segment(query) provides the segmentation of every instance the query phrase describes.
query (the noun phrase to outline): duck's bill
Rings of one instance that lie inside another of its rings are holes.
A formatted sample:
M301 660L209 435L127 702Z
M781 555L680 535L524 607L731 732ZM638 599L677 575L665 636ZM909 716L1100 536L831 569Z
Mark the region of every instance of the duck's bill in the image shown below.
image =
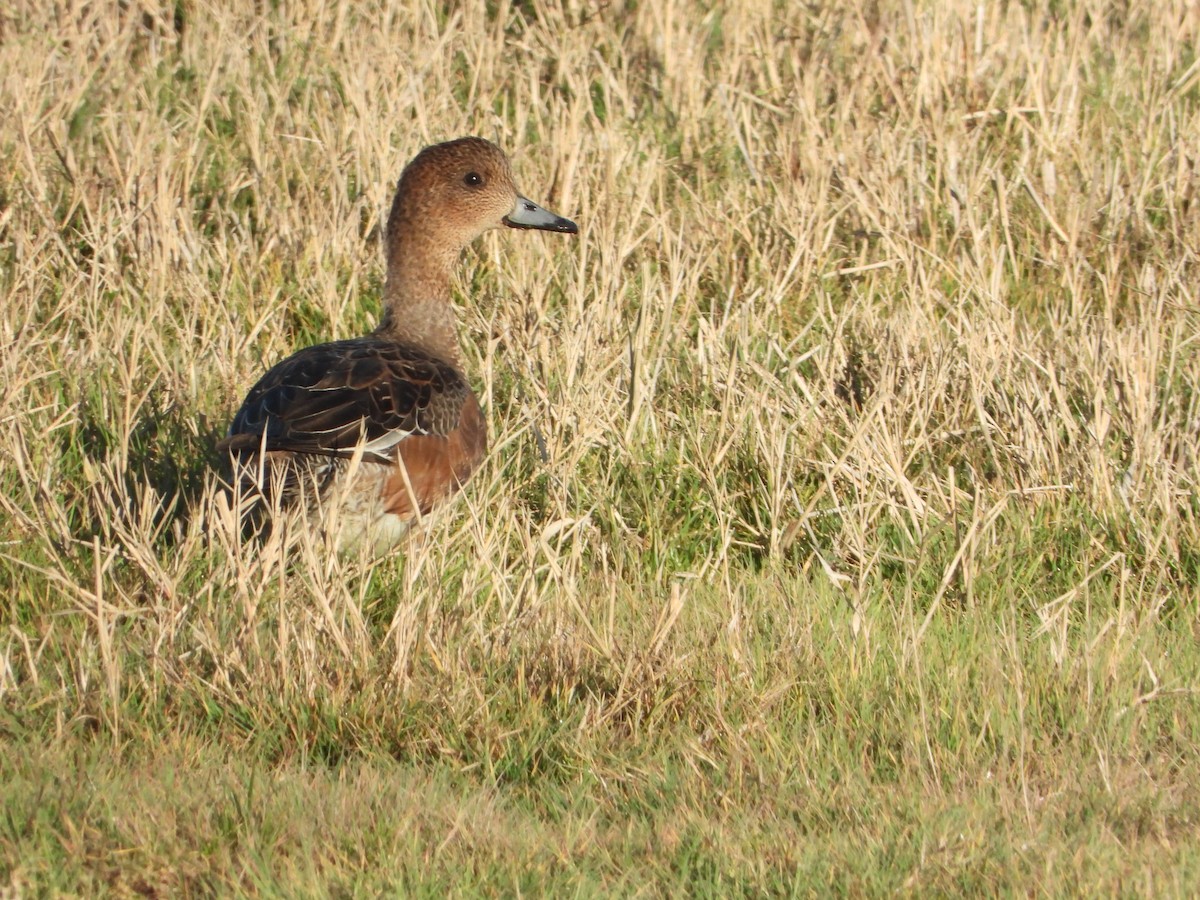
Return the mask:
M523 197L518 197L513 212L503 218L504 224L512 228L545 230L573 234L578 232L578 228L575 223L551 212Z

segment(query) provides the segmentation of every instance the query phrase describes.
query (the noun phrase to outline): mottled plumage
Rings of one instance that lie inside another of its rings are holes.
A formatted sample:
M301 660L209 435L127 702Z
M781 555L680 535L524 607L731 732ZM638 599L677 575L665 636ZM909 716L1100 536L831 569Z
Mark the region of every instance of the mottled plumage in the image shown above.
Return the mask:
M369 454L389 460L396 445L411 434L446 434L456 427L463 405L472 392L454 366L418 348L372 336L308 347L270 369L251 390L231 425L227 447L238 450L259 450L264 434L266 450L349 456L362 441Z

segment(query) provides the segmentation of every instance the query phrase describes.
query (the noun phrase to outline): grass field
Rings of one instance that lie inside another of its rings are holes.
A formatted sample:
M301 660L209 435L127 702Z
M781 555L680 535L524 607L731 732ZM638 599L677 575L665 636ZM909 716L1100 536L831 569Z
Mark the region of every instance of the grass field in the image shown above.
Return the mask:
M0 895L285 896L468 895L1191 894L1200 880L1200 15L1191 0L735 2L291 3L286 4L15 2L0 11ZM484 403L494 450L464 496L386 561L337 557L316 540L290 548L242 539L214 446L256 373L299 346L373 328L382 286L380 232L399 170L424 144L479 133L508 149L527 195L581 224L577 238L492 232L467 253L457 287L467 373Z

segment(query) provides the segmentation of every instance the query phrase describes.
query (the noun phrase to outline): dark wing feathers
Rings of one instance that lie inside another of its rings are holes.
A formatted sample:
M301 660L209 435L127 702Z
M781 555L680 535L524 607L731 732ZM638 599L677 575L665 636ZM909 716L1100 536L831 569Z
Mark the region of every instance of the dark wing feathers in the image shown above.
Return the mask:
M314 346L300 351L272 368L250 391L221 446L232 451L285 451L339 456L351 454L362 440L375 455L390 457L396 443L409 434L448 434L456 425L471 390L452 365L412 347L368 337Z

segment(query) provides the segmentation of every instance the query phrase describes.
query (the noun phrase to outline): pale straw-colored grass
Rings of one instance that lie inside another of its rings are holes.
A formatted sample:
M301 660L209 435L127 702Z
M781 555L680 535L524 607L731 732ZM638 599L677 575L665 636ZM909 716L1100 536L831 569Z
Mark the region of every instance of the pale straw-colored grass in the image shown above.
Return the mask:
M272 761L392 757L417 767L420 797L462 796L436 780L442 764L485 793L524 770L524 801L537 807L538 773L553 772L600 810L673 759L680 792L644 834L623 837L581 814L555 860L597 841L613 854L591 889L636 890L613 873L625 859L665 890L696 887L670 868L672 855L725 847L740 883L712 873L712 889L782 890L763 873L869 861L882 875L795 882L854 890L1038 889L1017 844L1070 828L1075 766L1109 794L1155 798L1141 837L1107 821L1134 849L1131 863L1114 862L1102 833L1043 850L1050 892L1156 871L1149 835L1195 847L1195 820L1169 772L1197 774L1194 633L1200 565L1199 177L1200 17L1192 3L637 3L358 4L313 0L289 5L12 3L0 8L0 431L1 732L14 747L85 740L143 748L166 728L207 749L218 738ZM303 344L362 333L373 326L383 277L379 234L398 172L422 145L473 132L503 145L528 196L581 223L579 236L491 233L466 255L458 290L468 374L484 402L494 450L466 493L387 561L331 554L327 535L247 540L213 445L257 372ZM923 802L947 810L962 800L968 838L941 869L857 852L840 835L812 853L794 832L850 834L885 849ZM847 784L845 803L874 802L849 772L895 763L916 780L887 783L896 809L838 826L822 785ZM540 859L534 841L501 837L472 812L423 829L464 828L471 838L450 859ZM13 886L42 884L20 836L6 837ZM235 875L163 887L255 889ZM994 806L974 793L987 771L1001 785ZM855 743L895 719L894 742ZM1054 866L1094 838L1087 864ZM543 704L574 730L554 732ZM987 843L998 820L1012 843ZM340 856L321 872L357 870Z

